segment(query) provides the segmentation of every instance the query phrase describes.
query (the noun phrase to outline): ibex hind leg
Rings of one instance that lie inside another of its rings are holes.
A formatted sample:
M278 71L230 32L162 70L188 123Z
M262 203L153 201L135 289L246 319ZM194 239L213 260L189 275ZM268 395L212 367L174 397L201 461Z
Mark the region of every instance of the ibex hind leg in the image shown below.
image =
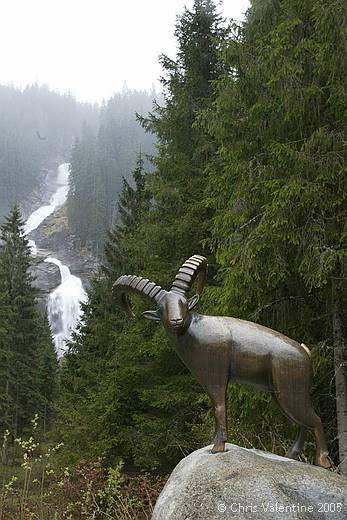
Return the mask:
M331 467L331 462L328 456L328 449L326 443L325 436L321 420L312 407L308 412L306 417L300 417L301 423L309 429L313 431L315 437L316 443L316 447L315 464L322 467L327 469Z
M331 462L328 456L328 451L325 439L324 431L320 417L314 413L314 426L312 426L316 440L317 448L316 453L315 464L322 467L327 469L331 467Z
M286 454L286 457L292 459L297 459L298 455L299 455L303 448L306 437L307 431L306 427L301 424L296 438L293 444ZM292 417L288 415L281 405L280 401L277 398L275 394L273 396L274 400L281 410L282 412L291 422L295 422Z
M279 370L274 370L272 375L275 394L279 405L285 415L302 427L312 430L314 434L317 448L316 449L315 464L328 469L331 465L328 456L328 451L323 428L320 417L315 413L310 396L310 378L305 377L303 373L301 379L297 376L295 388L293 388L289 380L284 373ZM304 439L304 432L300 432L289 453L294 455L297 450L302 448L301 444ZM300 367L297 368L299 373Z
M306 438L307 430L305 426L301 425L299 429L299 431L295 440L293 444L286 454L287 457L293 459L297 459L298 455L299 455L303 448L304 444Z

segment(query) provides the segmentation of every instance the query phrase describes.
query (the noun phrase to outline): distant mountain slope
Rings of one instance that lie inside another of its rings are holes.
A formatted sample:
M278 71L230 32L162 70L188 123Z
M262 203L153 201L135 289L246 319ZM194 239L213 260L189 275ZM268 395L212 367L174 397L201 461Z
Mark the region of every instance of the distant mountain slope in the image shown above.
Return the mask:
M117 221L118 196L122 188L123 178L132 180L131 173L136 166L137 158L140 153L146 168L150 168L150 164L146 160L146 155L154 155L155 145L155 137L151 134L146 132L137 120L136 113L146 116L153 108L155 93L125 90L121 93L116 94L101 108L99 130L97 135L88 125L84 125L81 139L77 140L72 150L70 161L71 168L70 179L70 187L67 204L69 224L74 233L79 237L83 246L87 246L98 256L103 254L103 245L107 230L111 228Z
M35 188L40 175L40 170L68 157L74 137L79 136L84 121L95 129L98 122L99 110L97 106L79 103L69 94L64 95L51 91L45 86L32 85L22 90L9 86L0 86L0 221L7 212L15 200L21 201L27 193Z

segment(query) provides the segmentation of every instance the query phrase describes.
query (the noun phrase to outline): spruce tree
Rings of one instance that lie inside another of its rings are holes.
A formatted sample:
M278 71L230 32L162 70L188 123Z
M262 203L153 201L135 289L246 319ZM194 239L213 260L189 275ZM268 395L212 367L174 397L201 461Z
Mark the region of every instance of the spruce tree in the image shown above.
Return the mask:
M137 161L136 166L133 172L131 182L124 178L122 190L118 197L118 210L116 220L117 224L108 232L107 240L105 244L105 269L109 277L115 279L125 270L141 270L143 262L139 262L139 255L136 249L136 241L132 240L132 237L150 208L152 194L146 186L146 179L144 169L144 161L143 156L140 151Z
M153 159L155 170L149 181L153 194L153 209L146 222L148 233L142 243L147 258L157 258L161 265L159 269L167 270L170 277L181 261L192 254L204 251L202 242L209 234L209 223L211 212L205 200L208 161L214 154L214 145L207 133L198 126L199 112L213 104L214 96L212 85L224 69L219 50L222 42L226 37L227 32L213 0L195 0L192 9L185 8L183 14L178 17L175 32L178 49L176 61L164 55L160 59L164 74L162 81L165 102L164 106L154 105L154 111L146 118L139 119L147 130L155 134L158 140L158 153Z
M331 367L331 353L334 349L341 471L346 473L347 447L347 391L345 370L346 348L342 318L346 311L345 288L346 258L346 177L343 173L345 118L345 30L344 7L339 0L327 3L322 0L268 2L259 0L252 2L245 27L235 27L235 34L223 51L230 73L219 80L217 101L213 110L206 111L204 120L212 136L219 141L219 152L211 169L210 202L216 210L210 243L217 255L223 287L220 293L221 309L225 312L256 319L314 347L314 357L323 354L326 361L319 363ZM329 389L317 384L315 393L330 433L330 449L334 456L334 429L333 396L326 402Z
M35 329L34 325L35 317L35 292L32 286L32 277L29 271L30 263L30 249L26 238L23 233L24 223L21 218L18 206L14 206L5 222L1 227L1 238L3 242L0 259L0 277L1 291L5 297L5 302L10 310L12 329L9 339L9 346L11 362L9 368L8 379L9 393L11 397L11 410L12 426L14 437L18 436L28 424L30 420L36 412L34 405L37 399L36 372L37 359Z
M129 180L136 161L136 154L139 147L144 148L148 154L153 150L153 137L145 132L136 120L136 110L147 111L151 105L152 95L142 92L124 90L121 94L114 95L101 109L99 121L99 129L96 136L90 127L85 125L80 139L76 140L71 152L70 169L70 187L67 204L69 221L69 225L84 246L88 246L98 257L103 258L103 246L107 235L107 231L116 224L117 212L117 199L122 189L122 178Z
M120 407L119 402L127 393L127 386L119 392L119 368L122 363L119 359L119 345L118 336L127 320L114 298L112 294L112 283L134 261L132 235L144 211L148 209L148 195L146 195L142 157L140 153L131 183L124 178L122 191L120 195L117 224L109 233L105 248L106 262L93 281L88 293L88 302L83 305L83 323L71 342L62 362L61 379L61 394L58 400L58 410L57 429L66 446L64 455L73 460L78 456L93 457L103 455L110 461L114 455L126 428L124 418L128 412ZM130 369L128 365L122 369Z
M187 453L208 439L211 433L201 425L209 403L203 391L169 346L161 327L145 322L139 314L148 303L134 297L133 303L139 317L130 322L111 295L112 284L118 276L127 272L145 276L164 286L169 285L182 262L193 253L201 251L201 242L208 234L210 210L203 200L207 175L205 169L214 149L208 134L197 127L198 111L214 102L212 83L221 72L218 48L226 33L212 1L199 1L178 19L176 32L179 48L176 62L164 56L161 60L164 68L165 106L156 105L153 113L140 121L159 139L158 154L153 160L155 171L143 176L142 157L138 162L133 182L124 181L116 223L109 235L105 250L107 262L103 270L103 276L93 284L80 336L72 342L64 364L63 381L64 393L60 408L61 429L69 449L68 458L79 450L85 457L103 453L110 461L121 455L127 464L143 469L167 471L182 457L182 451ZM64 431L64 424L69 424L68 433Z
M38 391L40 402L37 412L42 420L42 428L44 434L51 426L53 415L53 401L57 398L58 378L58 360L48 320L47 315L37 310L36 318L37 344L38 363L37 372Z
M16 204L1 227L0 271L0 315L1 319L0 334L0 352L2 360L2 394L0 416L2 434L7 428L14 439L25 432L35 414L44 415L45 405L52 397L47 395L54 375L45 360L49 350L53 367L55 354L52 341L46 325L42 324L36 305L36 291L32 284L33 278L30 272L31 261L28 241L24 234L24 223Z
M4 436L4 440L2 454L2 464L7 464L8 458L8 436L4 434L12 428L11 414L13 408L12 397L10 393L10 368L12 364L10 342L12 330L11 319L11 309L9 305L9 301L7 295L0 289L0 435ZM0 287L1 285L1 277L0 279Z

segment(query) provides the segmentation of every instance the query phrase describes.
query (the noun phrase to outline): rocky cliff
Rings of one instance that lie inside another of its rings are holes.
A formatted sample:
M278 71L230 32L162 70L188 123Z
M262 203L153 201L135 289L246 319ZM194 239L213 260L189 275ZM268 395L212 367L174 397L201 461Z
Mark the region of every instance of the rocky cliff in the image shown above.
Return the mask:
M29 238L35 240L37 248L37 256L33 258L33 265L32 272L35 278L35 285L38 290L38 300L41 306L45 308L49 293L60 284L60 276L59 269L56 265L43 261L49 256L57 258L70 268L71 273L81 278L84 288L88 288L91 279L98 266L98 260L90 253L82 247L78 239L70 230L65 205L55 211L40 224L38 228L30 233ZM48 204L52 196L56 191L58 186L56 182L58 165L63 162L63 157L54 160L39 172L39 183L21 204L21 212L25 221L31 213L39 208Z
M90 253L86 249L82 248L78 238L70 231L65 207L62 207L47 218L36 230L31 233L30 238L34 239L38 248L37 256L33 260L33 273L36 278L35 284L39 291L38 299L42 303L47 301L48 294L56 287L60 284L60 274L57 266L49 263L44 262L44 259L51 256L59 259L61 262L69 267L72 274L81 278L85 290L89 287L91 278L96 271L99 264L97 259Z

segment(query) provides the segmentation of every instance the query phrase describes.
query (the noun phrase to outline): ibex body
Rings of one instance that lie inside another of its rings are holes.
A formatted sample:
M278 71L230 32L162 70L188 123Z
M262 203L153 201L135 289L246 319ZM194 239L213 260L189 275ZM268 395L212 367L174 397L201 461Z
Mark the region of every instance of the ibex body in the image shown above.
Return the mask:
M317 443L316 464L326 467L330 466L321 420L312 407L310 395L312 372L311 360L308 348L273 330L251 322L229 317L206 316L191 312L199 300L203 285L207 267L206 258L195 255L182 264L170 291L165 291L159 286L145 279L134 276L122 276L115 282L114 287L123 293L123 303L126 310L132 313L124 292L130 291L144 294L155 300L159 306L157 310L143 313L146 318L162 322L170 339L172 345L192 374L206 390L213 403L216 427L212 453L224 451L227 434L226 411L226 394L228 383L244 383L271 392L282 411L290 419L300 425L299 434L287 456L295 459L303 447L306 429L313 430ZM186 292L198 274L198 293L189 300L186 296Z

